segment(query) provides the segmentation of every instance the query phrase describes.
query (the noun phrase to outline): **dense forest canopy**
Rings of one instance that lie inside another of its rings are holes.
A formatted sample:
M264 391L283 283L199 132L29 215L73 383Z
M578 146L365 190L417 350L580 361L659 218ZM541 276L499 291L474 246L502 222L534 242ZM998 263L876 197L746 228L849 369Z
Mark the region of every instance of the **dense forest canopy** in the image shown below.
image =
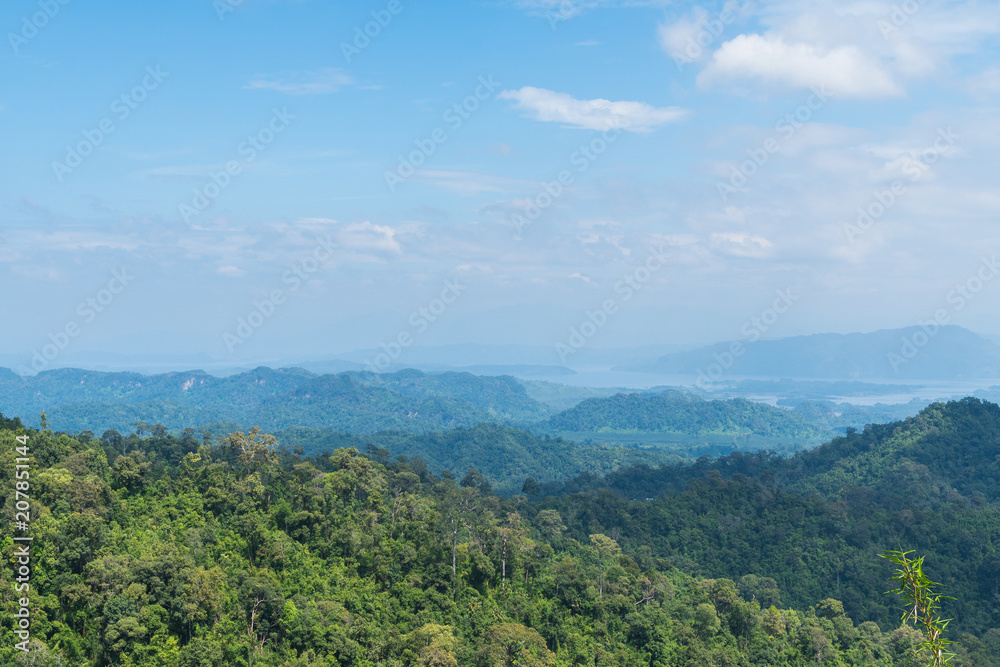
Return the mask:
M933 406L906 422L866 429L791 458L739 454L695 464L622 469L605 477L583 476L559 486L526 480L519 495L497 496L488 478L474 469L433 474L423 459L399 456L384 447L342 448L307 458L256 430L213 439L151 426L130 435L28 431L11 419L1 423L3 487L12 489L15 434L28 434L32 458L32 665L302 665L910 665L918 658L919 632L899 623L899 607L888 591L891 568L876 553L901 544L927 553L930 573L957 599L947 605L960 664L993 665L1000 654L998 468L1000 407L971 399ZM0 659L5 664L28 664L13 650L11 569L5 567ZM12 523L10 492L4 507L5 531ZM9 559L14 544L6 531L2 548Z
M735 434L756 433L788 438L795 437L807 442L825 435L795 413L744 399L716 400L706 401L692 394L671 390L655 393L625 393L606 398L591 398L543 422L539 428L554 431L652 431L697 434Z

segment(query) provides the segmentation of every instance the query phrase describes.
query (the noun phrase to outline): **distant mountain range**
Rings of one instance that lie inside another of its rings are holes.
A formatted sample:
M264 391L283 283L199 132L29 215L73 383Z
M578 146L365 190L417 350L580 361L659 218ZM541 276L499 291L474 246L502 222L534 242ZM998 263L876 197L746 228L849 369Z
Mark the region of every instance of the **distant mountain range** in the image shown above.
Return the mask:
M815 411L819 427L793 411L743 399L707 400L675 389L642 393L599 390L516 380L509 376L481 376L458 372L426 373L412 369L382 374L354 371L319 376L299 368L263 368L222 378L199 371L150 375L57 369L26 378L0 368L0 411L36 425L43 410L53 429L74 433L89 430L98 436L110 428L130 434L138 423L159 424L173 431L192 426L218 434L257 425L269 432L284 433L286 443L313 449L335 441L337 432L374 441L377 433L423 434L475 428L483 424L521 427L542 435L555 435L602 444L668 449L689 455L744 448L800 449L832 436L830 410Z
M1000 377L1000 344L958 326L934 327L917 326L866 333L808 335L775 340L737 341L716 344L691 351L667 354L651 363L622 366L615 369L666 374L697 375L701 386L732 376L780 377L826 379L903 379L947 380Z
M426 373L412 369L380 374L357 370L321 376L300 368L261 368L221 378L199 371L152 375L59 369L24 377L0 368L0 411L36 426L43 410L52 429L74 433L90 431L99 436L108 428L130 434L140 422L174 431L189 427L219 435L256 426L280 435L287 446L301 445L308 451L336 446L342 436L353 444L392 441L406 451L415 446L428 461L451 460L455 456L430 453L438 444L464 438L449 433L490 425L516 428L521 435L499 438L496 453L518 441L518 455L537 459L542 448L534 435L564 437L563 450L577 442L590 446L639 448L690 457L766 449L785 453L816 445L851 427L912 415L930 401L893 406L860 406L804 400L807 396L823 396L823 384L839 392L864 394L893 387L858 383L751 383L746 388L766 392L790 385L795 399L781 399L787 409L728 395L703 397L673 388L642 392L567 386L552 383L458 372ZM442 434L418 443L413 436Z
M44 409L53 428L73 432L91 430L98 434L108 427L130 432L136 422L159 423L171 430L222 421L245 426L258 425L268 431L296 427L331 428L360 435L389 429L422 432L472 426L485 422L528 423L547 417L552 411L527 395L524 386L510 376L484 377L463 373L426 374L413 370L381 375L367 372L352 372L318 376L301 369L260 369L221 378L199 371L151 375L59 369L24 378L6 369L0 369L0 411L8 415L17 415L33 425Z
M373 361L384 351L380 348L347 349L335 354L274 354L251 360L231 356L215 357L205 353L175 354L128 354L118 351L68 350L58 358L58 367L97 370L104 372L136 372L148 374L183 372L193 368L203 369L212 375L223 376L247 372L261 366L276 368L301 368L317 374L333 374L351 371L373 370ZM430 372L450 371L497 375L532 376L549 376L572 375L575 371L562 365L560 357L551 344L513 344L458 343L446 345L415 345L407 348L404 354L378 370L388 372L412 368ZM660 344L609 348L583 347L572 356L574 366L589 368L638 363L670 352L691 349L692 345ZM0 366L32 373L32 352L16 353L0 349ZM126 348L135 348L130 342Z

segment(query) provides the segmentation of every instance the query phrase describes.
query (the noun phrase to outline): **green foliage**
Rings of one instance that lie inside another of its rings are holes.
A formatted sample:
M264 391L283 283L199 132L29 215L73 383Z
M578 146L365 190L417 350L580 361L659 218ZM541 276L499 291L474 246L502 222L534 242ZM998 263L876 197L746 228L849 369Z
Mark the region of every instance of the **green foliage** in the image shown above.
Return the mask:
M848 428L859 430L870 424L881 424L905 419L916 414L930 404L930 400L913 398L909 403L864 405L840 402L803 400L779 400L778 405L794 405L793 411L820 429L843 432ZM891 393L907 391L906 387L897 387ZM850 395L846 393L838 393L839 396Z
M700 635L704 637L713 635L721 629L721 622L718 617L717 611L714 605L710 603L700 603L696 608L694 613L693 626Z
M706 401L695 395L674 390L660 392L619 394L606 398L589 398L541 423L538 428L545 432L650 432L701 435L711 434L733 436L756 435L779 439L798 439L803 444L817 444L830 433L819 430L796 414L764 404L743 399L717 400Z
M942 619L938 612L941 599L951 599L936 592L935 587L939 585L928 578L923 571L924 556L910 560L911 551L890 551L879 555L900 567L891 578L900 582L897 592L907 604L907 608L902 617L903 622L910 621L921 627L924 637L920 645L932 655L930 667L949 664L954 654L946 652L946 648L954 642L944 638L943 634L947 627L950 619Z
M601 475L622 467L641 463L654 464L678 461L678 457L665 452L635 449L630 447L581 445L562 439L538 436L518 428L492 424L482 424L472 428L459 428L436 433L416 434L398 431L379 433L363 437L350 436L325 430L308 433L303 429L276 433L279 440L286 444L301 444L305 453L317 453L343 447L355 447L365 452L369 445L385 452L386 461L389 452L420 460L432 471L438 473L447 469L464 476L469 469L477 471L498 493L509 494L524 492L527 477L535 478L543 491L544 484L564 480L585 472Z
M898 628L885 583L891 573L872 566L876 545L906 539L933 556L956 600L956 665L994 666L1000 643L993 603L1000 512L990 499L979 501L952 488L981 493L968 467L943 465L944 477L909 475L918 456L964 458L963 446L979 455L975 476L993 474L985 454L998 440L990 406L961 403L934 407L909 423L853 435L789 460L742 454L691 466L624 469L602 480L591 474L557 489L545 480L537 500L492 494L498 482L481 469L463 465L460 450L439 461L456 472L436 474L426 462L384 447L342 446L309 458L253 429L214 442L149 426L142 434L69 437L65 434L31 431L33 516L32 653L25 658L12 650L13 595L0 608L0 664L160 667L376 667L519 665L657 667L808 665L903 667L920 659L924 637L909 622ZM437 444L476 448L483 458L500 442L545 442L557 458L571 455L556 442L493 426L438 439ZM0 477L5 517L11 513L14 431L0 427ZM869 494L846 488L852 475L880 486ZM8 537L0 543L7 564L14 548ZM11 589L8 565L0 571L0 585ZM951 448L937 454L923 439ZM523 488L527 470L520 470L515 489ZM524 460L545 452L525 449Z
M994 573L1000 570L1000 462L996 443L1000 441L1000 407L974 399L933 405L904 422L873 426L785 459L766 452L700 459L695 464L624 468L601 479L587 474L550 489L538 506L559 512L567 528L566 535L580 541L595 532L618 530L623 548L647 549L649 556L707 577L727 577L739 582L740 595L748 602L755 597L762 607L789 605L803 610L830 596L842 601L847 616L889 627L898 622L894 601L884 592L889 571L872 566L872 559L888 545L905 543L934 559L935 569L957 599L949 605L953 631L983 637L1000 624ZM775 581L781 595L779 600L770 599L758 587L744 586L742 578L747 573Z
M501 623L492 626L483 634L480 654L482 667L550 667L555 664L555 656L548 648L544 638L534 629L515 623Z

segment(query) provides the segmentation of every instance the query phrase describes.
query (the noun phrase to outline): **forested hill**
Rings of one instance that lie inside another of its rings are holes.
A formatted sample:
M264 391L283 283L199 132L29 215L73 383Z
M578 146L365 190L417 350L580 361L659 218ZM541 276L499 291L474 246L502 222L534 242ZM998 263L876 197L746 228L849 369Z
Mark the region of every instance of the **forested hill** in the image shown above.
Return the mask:
M493 496L476 473L436 477L420 459L394 458L377 451L369 458L350 447L305 460L256 431L213 442L159 433L114 441L28 430L0 418L0 476L7 527L13 510L15 434L28 435L31 511L30 656L18 655L12 629L19 600L9 594L0 608L0 664L89 667L459 667L640 667L860 665L901 667L921 663L918 630L898 623L899 602L886 592L892 567L874 555L898 536L874 531L864 546L849 545L852 508L831 511L823 504L742 479L695 481L672 507L658 502L627 503L611 492L543 499ZM971 600L952 623L962 666L989 667L1000 652L1000 630L988 630L997 569L977 568L976 554L964 543L958 552L970 566L962 582L946 575L947 592ZM943 516L930 534L950 539L956 515ZM981 527L976 543L990 544L996 524ZM857 600L859 574L870 584L871 597ZM1 546L9 563L14 545L6 532ZM10 568L3 566L0 585L11 591ZM930 549L930 574L936 575L938 552ZM827 557L837 547L848 553L841 561Z
M539 431L564 432L639 431L668 433L737 435L750 434L781 438L799 438L809 441L830 437L830 433L819 430L795 412L744 399L704 400L696 395L673 390L668 390L656 393L620 393L607 398L591 398L538 424Z
M958 401L932 404L913 417L900 422L866 427L862 432L850 431L848 435L783 463L777 470L792 488L820 491L832 497L843 497L856 488L897 489L904 480L909 481L907 492L914 507L930 502L966 499L978 504L1000 500L1000 405L969 397Z
M900 482L904 477L910 482L919 481L923 489L909 499L915 504L927 500L947 500L951 493L976 502L1000 500L1000 405L969 397L958 401L932 404L913 417L886 424L868 426L861 432L849 428L847 436L837 437L818 447L783 458L767 452L748 453L738 452L716 459L704 458L692 465L667 466L657 469L623 469L603 479L588 476L568 483L565 488L571 492L585 486L615 489L627 495L656 495L666 489L680 490L689 480L703 478L712 471L726 478L739 474L766 479L783 487L805 493L818 491L829 497L840 499L860 490L900 495L917 490Z
M889 623L895 614L878 595L887 588L871 568L871 556L886 548L914 549L927 556L932 580L941 581L957 599L944 605L955 632L987 634L1000 623L1000 406L968 397L960 401L933 404L914 417L887 425L875 425L788 458L762 453L736 453L714 460L707 457L690 466L639 467L619 470L602 479L586 474L561 486L551 485L544 491L555 494L542 504L574 518L566 522L574 536L597 527L618 531L624 543L645 545L658 555L706 576L731 576L735 569L750 568L758 575L775 578L793 604L804 604L832 582L849 615Z
M100 433L109 428L129 432L137 422L156 423L173 430L221 421L271 430L298 426L331 428L352 433L370 433L381 430L401 429L416 432L475 426L483 422L529 422L544 418L551 411L527 395L523 386L509 376L485 377L453 372L430 375L412 369L390 374L355 372L318 376L301 369L271 369L263 367L221 379L199 371L146 376L133 373L108 373L70 369L49 370L32 377L22 377L6 369L0 369L0 410L8 414L21 414L31 423L45 410L53 427L72 432L87 430Z
M562 439L536 435L518 428L494 424L481 424L472 428L461 428L438 432L417 434L400 431L387 431L364 436L347 434L329 429L316 429L296 427L276 432L279 442L290 448L301 447L304 454L318 454L340 448L355 447L362 451L383 450L385 457L402 455L423 460L431 471L439 474L446 470L458 473L471 468L477 470L497 494L510 495L520 492L526 479L530 477L541 483L575 477L585 471L597 475L602 475L624 466L643 464L654 466L681 460L677 455L658 449L641 449L621 446L580 444Z

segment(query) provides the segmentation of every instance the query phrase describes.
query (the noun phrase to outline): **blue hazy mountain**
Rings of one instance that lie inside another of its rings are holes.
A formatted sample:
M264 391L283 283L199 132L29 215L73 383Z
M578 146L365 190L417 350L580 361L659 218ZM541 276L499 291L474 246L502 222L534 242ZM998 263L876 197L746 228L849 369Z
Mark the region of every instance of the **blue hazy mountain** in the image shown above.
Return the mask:
M667 374L696 374L702 384L730 376L747 376L834 379L929 379L946 380L1000 377L1000 344L961 327L929 325L864 333L807 335L774 340L736 341L715 344L692 351L668 354L649 364L627 366L619 369Z
M403 430L415 432L473 426L485 422L531 422L547 417L552 410L529 396L521 383L508 376L491 377L460 373L426 374L412 369L388 374L351 371L334 375L316 375L300 368L272 369L263 367L223 378L196 371L152 375L57 369L26 378L6 369L0 369L0 412L24 416L26 423L35 423L44 409L53 428L72 432L90 429L96 433L111 428L129 432L139 420L175 429L221 421L273 430L297 426L336 429L353 433L370 433L382 430Z

